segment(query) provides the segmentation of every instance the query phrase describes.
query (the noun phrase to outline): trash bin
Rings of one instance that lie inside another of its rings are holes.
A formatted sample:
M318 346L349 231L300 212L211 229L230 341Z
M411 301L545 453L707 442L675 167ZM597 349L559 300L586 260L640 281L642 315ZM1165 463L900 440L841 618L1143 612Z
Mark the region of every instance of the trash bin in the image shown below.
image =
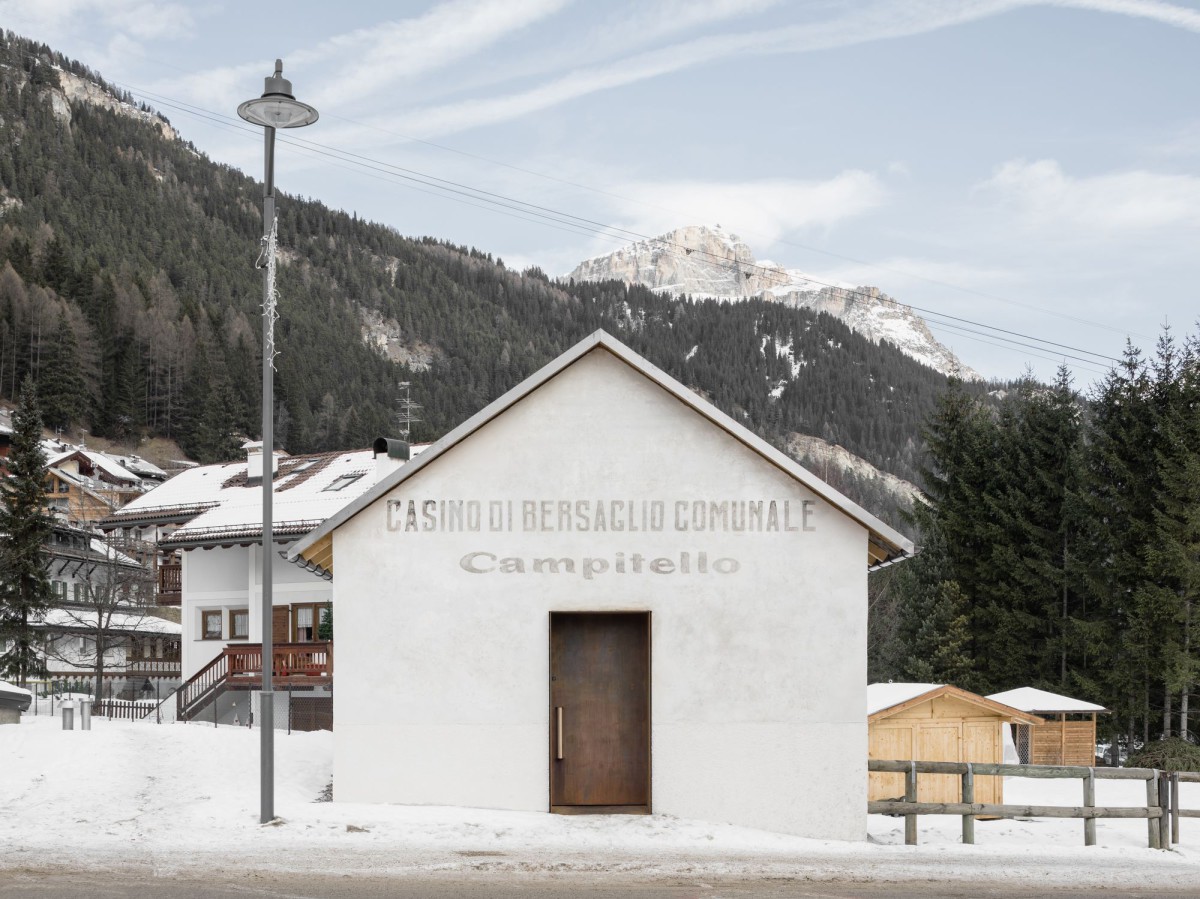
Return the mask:
M73 730L74 726L74 701L67 700L60 703L60 707L62 714L62 730Z
M91 730L91 710L93 699L79 699L80 721L80 730Z

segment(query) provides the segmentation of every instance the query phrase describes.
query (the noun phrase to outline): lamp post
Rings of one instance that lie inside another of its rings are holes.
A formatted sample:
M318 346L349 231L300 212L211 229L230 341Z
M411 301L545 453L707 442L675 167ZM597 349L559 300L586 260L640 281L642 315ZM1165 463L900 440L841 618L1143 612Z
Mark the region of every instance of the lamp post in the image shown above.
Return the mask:
M274 75L266 77L263 96L239 104L238 113L245 121L264 127L265 167L263 205L264 236L259 265L264 271L262 384L262 478L263 516L261 566L262 683L259 713L260 741L260 824L274 820L274 735L272 678L273 648L272 620L273 604L272 581L273 509L273 396L274 324L276 317L275 274L276 224L274 182L274 150L276 129L306 126L319 119L316 108L295 100L290 82L282 77L282 61L276 59Z

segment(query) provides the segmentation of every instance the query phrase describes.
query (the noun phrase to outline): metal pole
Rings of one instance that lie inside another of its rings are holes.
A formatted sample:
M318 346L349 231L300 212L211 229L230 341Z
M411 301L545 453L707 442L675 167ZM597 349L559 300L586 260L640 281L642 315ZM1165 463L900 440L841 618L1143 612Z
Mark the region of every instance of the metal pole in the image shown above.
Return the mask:
M262 390L262 483L263 515L261 568L262 680L260 709L260 824L274 820L274 775L273 754L274 742L272 673L273 655L273 603L271 557L273 542L272 494L273 465L273 303L270 258L264 267ZM271 252L270 236L275 218L274 167L275 127L265 126L264 131L264 183L263 218L265 250Z

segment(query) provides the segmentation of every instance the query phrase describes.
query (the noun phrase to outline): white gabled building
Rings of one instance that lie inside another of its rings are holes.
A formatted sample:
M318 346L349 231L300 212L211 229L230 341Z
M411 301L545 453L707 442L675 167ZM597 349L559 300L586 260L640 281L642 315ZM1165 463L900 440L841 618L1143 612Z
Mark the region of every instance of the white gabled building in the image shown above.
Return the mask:
M333 785L335 800L472 806L526 811L664 813L826 838L861 839L866 835L867 725L862 698L866 674L867 570L911 555L912 543L606 333L596 332L467 421L299 540L289 555L332 574L339 650Z

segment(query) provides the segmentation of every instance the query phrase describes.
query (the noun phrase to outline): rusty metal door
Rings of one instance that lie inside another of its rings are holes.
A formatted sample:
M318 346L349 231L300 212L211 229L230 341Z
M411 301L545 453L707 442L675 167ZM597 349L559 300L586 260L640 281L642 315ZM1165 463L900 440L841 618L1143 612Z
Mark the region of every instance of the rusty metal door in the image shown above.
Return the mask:
M649 811L650 799L650 662L649 615L645 613L553 613L550 621L550 704L551 808L557 812Z

